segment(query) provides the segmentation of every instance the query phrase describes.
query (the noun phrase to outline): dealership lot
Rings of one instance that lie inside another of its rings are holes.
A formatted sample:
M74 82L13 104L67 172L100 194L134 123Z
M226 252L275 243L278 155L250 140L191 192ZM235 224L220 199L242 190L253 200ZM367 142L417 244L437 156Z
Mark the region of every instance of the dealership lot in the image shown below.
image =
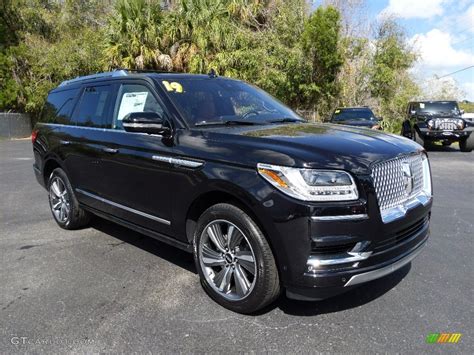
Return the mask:
M0 353L27 352L143 352L236 351L255 352L267 351L290 352L328 351L335 352L471 352L474 348L473 274L474 266L474 153L460 153L456 148L442 148L430 153L435 195L429 244L413 264L383 279L374 281L350 293L326 301L309 303L292 301L282 296L274 305L254 316L237 315L215 304L201 289L191 255L101 219L96 219L91 228L72 232L61 230L51 218L46 193L35 181L32 169L31 141L0 141ZM459 344L425 344L427 334L437 332L463 333Z

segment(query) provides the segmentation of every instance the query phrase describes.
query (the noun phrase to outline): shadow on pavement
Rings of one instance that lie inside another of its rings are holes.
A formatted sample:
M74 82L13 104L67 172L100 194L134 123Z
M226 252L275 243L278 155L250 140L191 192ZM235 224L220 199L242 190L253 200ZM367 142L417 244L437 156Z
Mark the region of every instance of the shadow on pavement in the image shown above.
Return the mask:
M280 308L286 314L298 316L313 316L321 314L333 313L360 306L368 303L380 297L388 292L404 279L410 270L411 264L408 265L385 277L377 280L372 281L341 295L325 300L312 302L291 300L284 295L284 290L278 300L269 306L254 314L258 316L269 312L276 308ZM114 223L95 216L92 222L91 227L124 242L151 253L188 271L197 274L192 255L179 249Z
M117 224L95 216L91 224L91 227L97 230L136 247L146 251L172 263L190 272L197 274L192 254L186 252L182 250L127 228L121 226Z

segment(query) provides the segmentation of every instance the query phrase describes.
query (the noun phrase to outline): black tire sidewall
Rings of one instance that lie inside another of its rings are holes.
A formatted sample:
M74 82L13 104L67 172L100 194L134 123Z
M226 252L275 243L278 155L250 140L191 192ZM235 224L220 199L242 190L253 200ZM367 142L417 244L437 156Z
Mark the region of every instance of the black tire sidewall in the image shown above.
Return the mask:
M262 232L252 219L244 212L235 206L226 204L220 204L212 207L205 211L199 219L194 235L193 243L195 264L200 277L202 286L211 298L223 306L231 310L241 313L252 313L264 306L265 300L271 280L268 281L270 270L275 265L267 262L268 254L271 250ZM214 290L208 283L201 268L198 255L198 249L202 233L205 227L211 222L217 219L223 219L233 223L244 233L252 248L255 255L257 267L256 282L254 287L250 294L246 296L243 300L234 301L226 299ZM267 258L263 254L267 253Z

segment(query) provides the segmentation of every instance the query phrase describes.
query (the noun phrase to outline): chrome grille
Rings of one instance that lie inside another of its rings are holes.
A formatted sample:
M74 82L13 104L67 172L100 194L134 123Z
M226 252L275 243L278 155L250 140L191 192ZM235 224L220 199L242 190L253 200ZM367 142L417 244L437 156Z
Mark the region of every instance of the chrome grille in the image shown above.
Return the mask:
M456 122L452 120L448 119L438 119L436 120L435 121L435 129L442 130L455 130L457 129Z
M372 169L372 176L379 206L381 212L403 204L403 203L417 195L423 190L423 168L421 155L416 155L409 155L393 159L376 164ZM411 174L411 178L407 176L403 169L404 165L410 167Z

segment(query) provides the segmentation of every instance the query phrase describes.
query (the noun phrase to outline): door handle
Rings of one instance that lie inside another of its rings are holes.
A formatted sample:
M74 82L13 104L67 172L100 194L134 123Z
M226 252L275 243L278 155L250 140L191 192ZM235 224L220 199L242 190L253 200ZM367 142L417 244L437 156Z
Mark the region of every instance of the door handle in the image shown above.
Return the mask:
M61 140L58 142L62 145L69 145L72 143L70 141L62 140Z
M118 153L119 150L117 149L105 147L106 148L101 149L105 152L110 154L114 154Z

